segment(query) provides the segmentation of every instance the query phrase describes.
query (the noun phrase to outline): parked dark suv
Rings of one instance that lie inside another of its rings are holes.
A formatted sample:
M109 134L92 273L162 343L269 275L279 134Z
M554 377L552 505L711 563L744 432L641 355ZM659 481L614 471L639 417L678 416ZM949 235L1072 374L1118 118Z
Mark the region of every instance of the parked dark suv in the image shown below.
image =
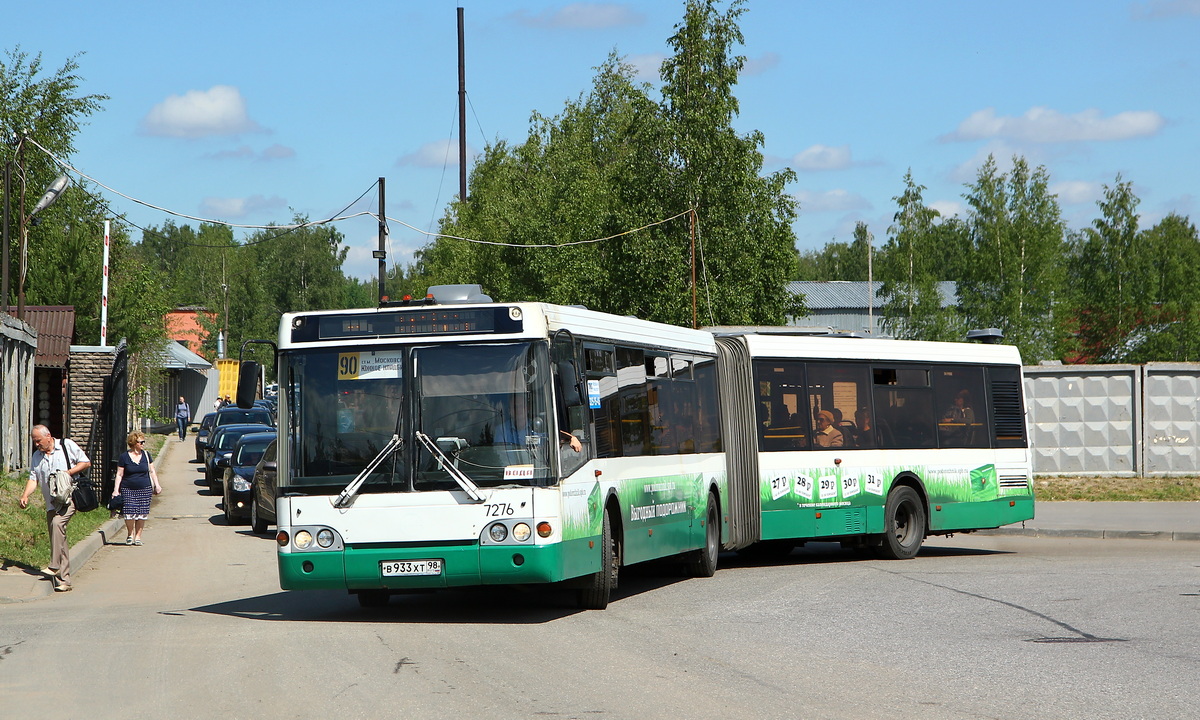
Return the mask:
M266 534L269 524L277 523L275 499L277 495L277 440L273 440L267 447L254 472L252 483L252 495L250 509L252 531L257 534Z
M267 447L275 441L276 432L251 432L241 436L234 446L223 474L223 505L226 522L231 525L241 521L250 519L252 496L251 482L256 468L262 458Z

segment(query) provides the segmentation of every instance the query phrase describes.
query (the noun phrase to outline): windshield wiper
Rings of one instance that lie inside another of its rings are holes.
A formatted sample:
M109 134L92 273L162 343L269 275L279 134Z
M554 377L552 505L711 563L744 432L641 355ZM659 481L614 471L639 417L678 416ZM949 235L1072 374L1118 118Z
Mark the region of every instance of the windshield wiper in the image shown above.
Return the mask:
M402 447L404 443L398 434L394 434L391 439L370 463L341 492L332 503L335 508L344 508L348 506L368 477L389 455Z
M472 480L456 467L431 438L421 431L416 431L415 436L430 452L437 461L439 466L456 481L459 486L476 502L483 502L484 498L480 492L479 488Z

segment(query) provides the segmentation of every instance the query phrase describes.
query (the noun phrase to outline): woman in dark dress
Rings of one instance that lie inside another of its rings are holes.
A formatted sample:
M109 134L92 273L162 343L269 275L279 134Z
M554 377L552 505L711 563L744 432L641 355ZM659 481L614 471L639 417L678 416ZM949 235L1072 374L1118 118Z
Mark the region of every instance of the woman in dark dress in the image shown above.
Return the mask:
M145 442L145 434L138 432L128 434L127 442L129 450L121 455L119 459L113 494L121 494L124 498L122 517L125 521L127 532L126 544L140 546L144 543L141 538L145 522L148 516L152 494L161 494L161 489L152 460L144 448Z

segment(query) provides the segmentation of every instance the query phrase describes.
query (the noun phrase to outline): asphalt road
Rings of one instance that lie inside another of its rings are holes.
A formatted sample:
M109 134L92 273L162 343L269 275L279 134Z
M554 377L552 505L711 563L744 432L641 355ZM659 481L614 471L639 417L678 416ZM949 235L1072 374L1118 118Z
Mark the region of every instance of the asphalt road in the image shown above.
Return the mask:
M216 496L208 495L186 453L176 452L159 472L168 490L155 505L143 547L104 546L78 578L76 591L41 601L0 606L0 715L16 718L302 718L411 718L1193 718L1200 703L1200 555L1194 542L1006 536L933 538L914 561L869 560L829 544L815 544L772 563L722 555L723 569L712 579L684 580L667 564L624 574L616 599L606 611L577 612L565 593L512 589L459 591L397 597L384 609L364 610L345 592L284 593L275 580L273 541L224 524Z

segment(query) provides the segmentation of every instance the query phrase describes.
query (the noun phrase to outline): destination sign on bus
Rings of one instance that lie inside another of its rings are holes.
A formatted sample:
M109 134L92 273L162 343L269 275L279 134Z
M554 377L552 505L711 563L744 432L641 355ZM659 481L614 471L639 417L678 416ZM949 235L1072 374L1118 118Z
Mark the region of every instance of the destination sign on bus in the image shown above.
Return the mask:
M391 310L370 314L334 314L299 318L292 331L292 341L297 342L359 338L508 333L517 333L523 329L519 313L510 313L508 307L462 308L441 308Z

